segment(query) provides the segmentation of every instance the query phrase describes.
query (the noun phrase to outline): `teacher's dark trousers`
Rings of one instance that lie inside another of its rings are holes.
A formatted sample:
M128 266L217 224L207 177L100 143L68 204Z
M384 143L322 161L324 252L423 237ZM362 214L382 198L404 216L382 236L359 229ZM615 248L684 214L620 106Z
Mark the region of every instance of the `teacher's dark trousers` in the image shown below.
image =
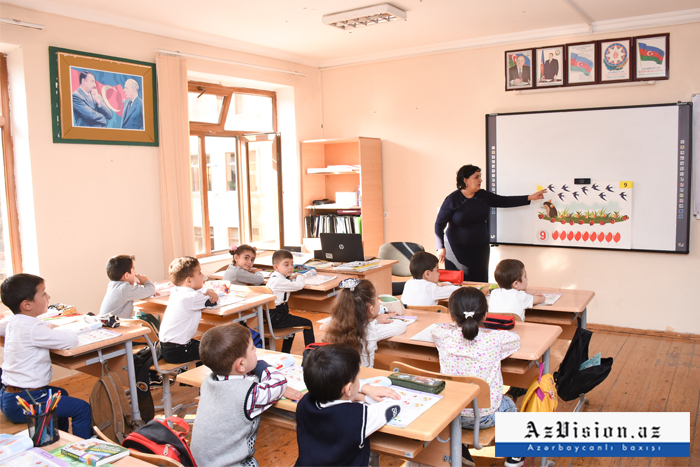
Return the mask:
M464 270L464 281L483 282L488 282L488 271L490 255L490 246L487 242L486 244L474 245L446 244L446 270Z

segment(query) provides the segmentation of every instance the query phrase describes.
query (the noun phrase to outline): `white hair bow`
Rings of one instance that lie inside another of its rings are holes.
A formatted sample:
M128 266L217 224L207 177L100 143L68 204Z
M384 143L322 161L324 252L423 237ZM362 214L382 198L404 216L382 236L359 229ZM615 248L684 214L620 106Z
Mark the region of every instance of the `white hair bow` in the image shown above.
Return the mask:
M474 316L476 312L472 311L465 311L467 312L463 312L465 318L473 317Z

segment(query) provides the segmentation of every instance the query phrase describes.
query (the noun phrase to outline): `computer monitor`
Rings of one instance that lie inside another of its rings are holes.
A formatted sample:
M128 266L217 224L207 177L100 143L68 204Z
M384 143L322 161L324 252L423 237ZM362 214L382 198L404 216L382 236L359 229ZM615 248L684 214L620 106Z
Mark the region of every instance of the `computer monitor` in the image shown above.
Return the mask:
M362 234L321 233L320 236L323 255L323 259L327 261L338 262L365 261L362 243Z

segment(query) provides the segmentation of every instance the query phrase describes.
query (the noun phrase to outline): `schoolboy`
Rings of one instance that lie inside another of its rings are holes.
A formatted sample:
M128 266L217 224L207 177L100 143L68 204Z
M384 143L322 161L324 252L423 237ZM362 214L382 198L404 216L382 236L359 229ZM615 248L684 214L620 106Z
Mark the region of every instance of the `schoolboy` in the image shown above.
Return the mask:
M301 326L306 326L310 328L303 331L305 346L315 342L312 322L308 319L293 315L289 311L288 303L290 293L300 290L305 286L305 279L303 275L294 272L293 261L293 256L289 250L278 250L272 255L272 260L274 272L270 276L267 285L276 296L275 304L276 308L270 311L271 322L273 329ZM283 340L282 352L290 353L295 333L288 338Z
M310 353L304 367L304 379L308 392L298 404L296 413L297 427L297 438L299 455L295 466L365 466L369 465L370 447L369 436L395 417L401 410L396 400L386 399L369 405L362 402L370 402L360 390L380 390L381 395L399 399L398 394L387 388L373 388L369 383L360 388L359 372L360 368L360 357L358 352L350 346L340 345L326 345L316 349Z
M201 361L212 371L203 382L192 436L191 449L198 464L209 467L238 465L243 466L258 466L254 457L256 436L260 421L259 415L283 396L298 401L303 394L288 386L284 375L275 370L262 360L258 361L250 330L238 324L232 323L215 327L207 331L202 338L200 349Z
M210 289L204 290L205 275L203 275L198 259L191 257L181 257L172 261L169 267L169 279L175 286L171 292L160 328L159 334L162 356L168 363L183 363L199 359L199 348L200 342L194 339L201 317L201 310L206 306L211 306L219 300L216 292Z
M438 258L433 254L423 251L418 251L412 257L409 266L413 279L407 280L401 299L404 305L415 306L428 306L437 305L439 300L444 299L448 299L452 293L460 288L460 286L452 285L442 285L439 283Z
M541 294L532 295L525 292L527 288L528 282L527 273L524 265L521 261L514 259L506 259L499 262L494 272L495 278L500 288L491 291L489 302L489 312L494 313L510 313L517 314L523 322L525 319L525 310L545 301L545 297Z
M0 286L1 300L13 313L4 327L0 325L0 335L5 335L4 354L4 361L2 365L2 390L0 390L0 401L2 412L12 423L26 423L26 419L15 397L19 396L28 401L32 398L38 403L46 403L49 390L54 394L61 390L61 398L56 409L59 429L68 431L69 417L72 421L73 434L82 438L88 438L92 436L90 407L87 402L69 396L64 389L48 385L53 377L49 349L68 349L78 345L79 339L75 334L69 331L57 329L36 317L47 311L50 298L46 291L45 282L41 277L29 274L16 274L6 279Z
M111 315L121 318L131 318L133 314L133 300L141 300L153 296L156 291L154 283L149 280L147 276L136 274L134 265L135 257L127 255L118 255L109 259L106 266L107 275L111 281L108 285L107 291L101 305L99 316Z

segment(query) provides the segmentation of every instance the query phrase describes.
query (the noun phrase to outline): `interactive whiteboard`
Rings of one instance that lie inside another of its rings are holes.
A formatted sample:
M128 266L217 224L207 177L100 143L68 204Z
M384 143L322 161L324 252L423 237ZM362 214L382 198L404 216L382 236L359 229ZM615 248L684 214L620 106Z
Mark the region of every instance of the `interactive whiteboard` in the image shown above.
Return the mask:
M526 207L492 209L489 220L490 244L503 244L688 253L691 171L692 103L520 113L486 115L487 139L486 189L500 195L531 194L541 187L550 189L543 201L534 201Z

